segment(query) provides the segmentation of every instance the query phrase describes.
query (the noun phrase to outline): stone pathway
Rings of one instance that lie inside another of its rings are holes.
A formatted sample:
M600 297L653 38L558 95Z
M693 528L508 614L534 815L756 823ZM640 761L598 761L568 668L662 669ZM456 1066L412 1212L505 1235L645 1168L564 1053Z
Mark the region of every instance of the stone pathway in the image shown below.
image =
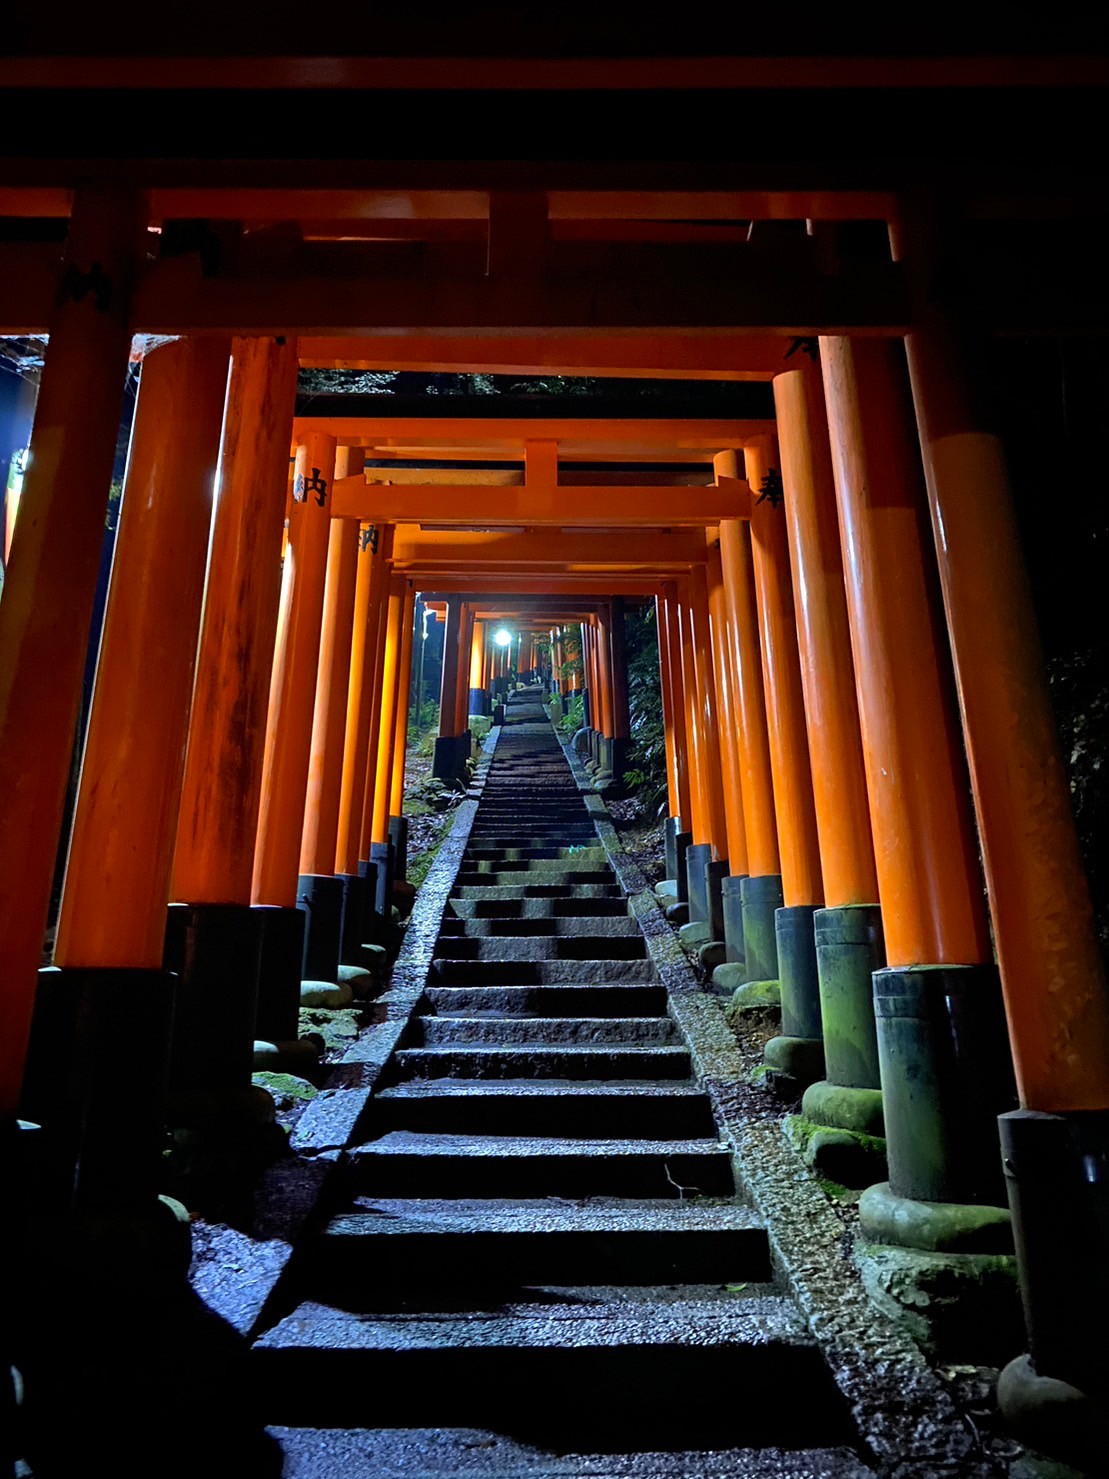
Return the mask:
M765 1227L736 1194L732 1163L662 985L539 699L533 692L512 700L443 923L424 997L378 1082L346 1159L348 1200L302 1253L293 1286L300 1301L256 1340L251 1361L266 1419L285 1452L285 1479L466 1474L507 1476L648 1475L867 1476L842 1397L795 1304L774 1283Z

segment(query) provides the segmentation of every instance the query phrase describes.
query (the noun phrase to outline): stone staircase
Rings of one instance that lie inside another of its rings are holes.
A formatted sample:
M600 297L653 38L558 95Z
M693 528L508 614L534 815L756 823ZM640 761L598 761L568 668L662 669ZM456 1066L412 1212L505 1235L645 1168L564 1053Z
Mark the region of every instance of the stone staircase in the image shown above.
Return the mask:
M645 947L535 691L511 701L443 925L426 993L363 1118L364 1140L348 1151L349 1203L300 1258L295 1306L256 1341L251 1358L265 1417L284 1449L286 1479L365 1474L866 1476L838 1391L795 1306L774 1284L765 1229L735 1194L731 1162Z

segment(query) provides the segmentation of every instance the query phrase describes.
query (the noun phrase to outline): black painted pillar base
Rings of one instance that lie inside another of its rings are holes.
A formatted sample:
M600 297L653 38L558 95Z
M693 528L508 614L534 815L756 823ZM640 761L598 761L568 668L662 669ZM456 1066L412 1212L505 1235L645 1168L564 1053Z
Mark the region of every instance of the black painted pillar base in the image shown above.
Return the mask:
M1002 1373L997 1392L1000 1409L1017 1435L1030 1444L1093 1473L1101 1471L1109 1444L1109 1265L1109 1110L1053 1114L1021 1109L1001 1115L999 1125L1030 1355L1016 1359Z
M260 905L252 909L261 921L261 960L258 980L255 1036L261 1040L276 1042L292 1040L298 1036L301 980L304 945L305 913L300 909L280 906Z
M362 881L362 892L363 902L361 920L361 937L355 944L384 944L385 922L377 905L382 883L380 878L381 864L377 859L363 860L359 864L359 874ZM356 956L351 963L360 963L360 956Z
M171 1087L175 1091L239 1088L249 1085L261 975L263 935L266 911L246 905L173 903L167 909L164 966L178 977L172 1037ZM301 937L298 929L293 963L299 992Z
M742 885L747 875L727 876L721 880L721 904L726 963L741 964L745 961L745 951L743 927Z
M665 878L677 881L677 860L676 837L682 830L682 824L680 818L670 816L665 819L664 828Z
M774 915L782 1016L782 1034L770 1040L765 1048L765 1060L774 1074L787 1081L791 1092L803 1089L822 1078L824 1073L824 1059L820 1001L813 920L817 905L780 907Z
M878 1048L892 1191L895 1195L919 1201L1003 1205L1005 1197L996 1117L1016 1107L1016 1094L997 968L993 965L890 968L876 971L873 978Z
M44 1212L123 1212L154 1200L159 1177L176 981L167 970L50 968L39 971L21 1107L21 1116L42 1128L35 1151L37 1201Z
M781 875L759 875L742 878L740 887L743 919L744 956L748 981L767 981L778 980L779 967L775 921L776 911L784 905Z
M580 696L582 700L583 716L583 727L589 729L592 725L592 704L590 691L588 687L582 687Z
M343 898L344 892L341 880L334 875L301 874L298 878L298 906L305 914L304 944L301 969L302 979L337 983L340 958Z
M373 842L370 847L370 860L375 866L376 875L373 902L374 913L388 925L391 920L392 898L392 889L395 873L394 849L392 842L381 843Z
M686 895L689 905L689 917L691 923L704 923L708 921L709 915L708 895L705 871L712 858L711 844L689 844L685 852Z
M366 880L360 874L336 874L342 887L343 897L340 948L340 964L355 965L359 963L358 952L363 942L363 921L366 899Z
M389 817L389 836L393 851L393 864L395 881L407 881L408 841L409 827L407 817L402 815Z
M676 878L677 886L677 899L679 903L689 904L689 879L687 857L689 849L693 846L693 835L691 831L680 831L675 834Z
M455 736L439 736L435 742L432 773L435 778L451 782L461 779L465 774L465 762L469 758L471 747L471 735L468 729L463 734Z
M488 716L490 709L490 701L488 693L484 689L476 688L471 688L469 692L468 713L473 716Z

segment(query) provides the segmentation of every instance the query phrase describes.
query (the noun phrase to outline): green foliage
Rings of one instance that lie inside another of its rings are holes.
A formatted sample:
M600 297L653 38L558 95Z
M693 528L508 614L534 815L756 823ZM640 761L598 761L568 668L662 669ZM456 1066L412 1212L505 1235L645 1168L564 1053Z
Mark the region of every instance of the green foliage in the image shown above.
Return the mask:
M563 717L559 722L563 731L570 735L575 734L584 725L584 705L579 693L570 701Z
M624 776L625 785L633 792L645 814L655 815L667 800L665 739L659 673L658 647L654 603L627 603L625 607L626 646L628 667L628 695L632 745L629 751L629 766Z
M407 735L409 747L414 747L423 751L427 749L427 742L430 737L432 744L438 729L439 717L439 703L430 700L417 707L413 706L410 710Z

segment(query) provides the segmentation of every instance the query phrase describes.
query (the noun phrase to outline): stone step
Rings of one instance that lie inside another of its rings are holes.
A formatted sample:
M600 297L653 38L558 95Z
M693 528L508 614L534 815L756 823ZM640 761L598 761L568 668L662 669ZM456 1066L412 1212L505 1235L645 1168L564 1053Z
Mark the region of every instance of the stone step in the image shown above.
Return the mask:
M617 897L520 897L514 894L503 898L500 891L494 890L489 898L451 898L445 923L450 922L450 916L467 921L487 918L514 919L567 919L572 918L597 920L603 918L629 920L627 901L621 894Z
M707 1473L704 1449L615 1452L611 1443L605 1452L538 1452L533 1442L515 1439L500 1431L472 1427L320 1428L280 1426L268 1429L285 1454L284 1479L356 1479L373 1474L374 1479L449 1479L464 1475L479 1479L580 1479L583 1474L599 1479L625 1479L638 1473L656 1479L684 1479ZM708 1458L715 1479L873 1479L873 1473L846 1446L796 1449L732 1447L733 1435L724 1432ZM699 1421L696 1433L686 1432L684 1441L712 1440Z
M566 883L499 883L487 875L484 883L456 882L451 894L452 906L455 898L463 900L504 901L526 899L619 899L626 911L626 902L622 888L613 882L580 884Z
M597 914L573 917L490 917L471 919L444 919L440 927L440 938L517 938L528 935L534 941L539 938L552 937L564 938L595 937L644 939L638 923L625 913L614 913L609 919Z
M437 958L453 961L509 962L542 962L588 960L644 960L647 955L646 942L641 933L589 932L538 935L497 933L466 933L441 932L435 948Z
M567 1016L666 1016L667 994L662 984L630 983L609 985L492 986L486 987L440 986L428 988L426 998L439 1016L482 1016L495 1015L551 1017Z
M783 1298L739 1299L644 1303L612 1302L516 1305L482 1314L372 1316L306 1301L260 1338L251 1354L252 1384L264 1420L296 1425L358 1425L370 1420L397 1426L420 1423L483 1425L542 1443L545 1438L562 1453L586 1452L585 1436L593 1433L610 1452L617 1434L634 1449L688 1447L692 1428L701 1447L782 1442L791 1447L845 1441L848 1419L830 1376L792 1304ZM689 1402L695 1392L704 1395L692 1414ZM716 1468L696 1467L692 1474L714 1473ZM651 1473L638 1464L629 1473Z
M456 877L456 888L484 884L497 887L528 886L536 883L561 886L574 885L613 885L613 875L610 869L571 868L564 864L538 863L529 868L525 866L505 867L499 864L471 865L463 862Z
M550 858L516 859L476 858L463 855L460 873L485 875L490 874L515 873L556 876L586 874L590 876L571 878L567 881L595 882L604 881L613 876L607 865L607 858L602 849L582 850L581 855Z
M607 855L599 844L589 849L571 844L561 844L506 847L470 844L463 853L464 863L487 862L532 862L572 860L576 866L590 865L607 861Z
M545 1046L557 1044L604 1045L668 1044L677 1041L677 1027L669 1017L539 1017L525 1016L501 1017L424 1016L415 1019L408 1029L413 1046L438 1047L476 1044Z
M771 1271L766 1231L756 1213L744 1207L644 1200L597 1205L545 1200L513 1202L361 1199L354 1209L332 1218L314 1252L304 1287L313 1298L341 1296L367 1309L395 1308L398 1294L406 1304L419 1301L426 1285L433 1300L443 1296L444 1287L459 1290L459 1271L464 1269L466 1285L511 1291L531 1286L625 1286L769 1282Z
M367 1109L366 1125L378 1134L399 1128L421 1133L494 1134L507 1129L518 1135L570 1138L623 1137L633 1139L710 1139L717 1133L710 1099L697 1085L677 1082L585 1083L555 1080L479 1081L438 1078L411 1080L376 1094Z
M428 985L522 985L567 983L590 984L607 984L611 982L652 983L656 980L653 964L647 958L630 960L587 958L552 960L474 960L435 958L428 976Z
M581 1080L688 1080L692 1072L689 1052L680 1046L592 1047L579 1046L545 1047L532 1046L506 1047L475 1046L446 1049L410 1048L398 1049L393 1060L399 1080L439 1078L498 1080L523 1078Z
M656 1198L733 1195L734 1187L730 1156L715 1140L638 1141L497 1136L425 1135L394 1130L377 1140L347 1150L347 1171L354 1190L374 1196L418 1196L432 1190L439 1197L631 1196Z

